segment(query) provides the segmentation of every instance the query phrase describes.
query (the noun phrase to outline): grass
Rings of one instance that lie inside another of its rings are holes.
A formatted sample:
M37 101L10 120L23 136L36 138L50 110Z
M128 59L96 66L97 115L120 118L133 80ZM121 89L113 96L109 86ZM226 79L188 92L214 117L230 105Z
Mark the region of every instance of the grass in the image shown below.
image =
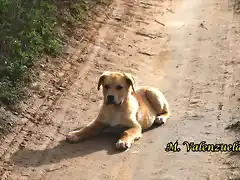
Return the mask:
M88 12L95 8L96 5L107 5L108 0L71 0L67 1L53 0L35 0L31 1L27 0L0 0L0 78L0 104L9 105L13 105L18 103L27 95L26 87L31 81L31 69L36 61L43 55L56 56L62 51L61 46L61 37L58 28L65 24L66 28L70 28L75 24L83 22L86 19Z
M28 78L27 73L34 60L44 53L50 54L52 55L57 53L59 47L58 36L55 30L57 22L56 18L54 14L57 10L56 6L45 1L35 0L36 1L18 0L0 0L0 68L0 102L7 104L12 104L16 103L23 98L25 93L24 86L27 82Z

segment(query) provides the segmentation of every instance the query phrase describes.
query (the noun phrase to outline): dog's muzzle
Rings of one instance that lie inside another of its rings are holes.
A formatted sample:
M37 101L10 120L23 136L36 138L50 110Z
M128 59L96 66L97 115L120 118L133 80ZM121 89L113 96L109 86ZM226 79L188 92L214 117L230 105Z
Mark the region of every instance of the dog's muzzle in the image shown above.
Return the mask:
M122 105L123 103L123 101L121 101L121 102L117 104L114 99L116 98L112 95L108 95L107 98L107 103L105 104L112 105Z
M114 97L113 95L108 95L107 98L107 104L115 104Z

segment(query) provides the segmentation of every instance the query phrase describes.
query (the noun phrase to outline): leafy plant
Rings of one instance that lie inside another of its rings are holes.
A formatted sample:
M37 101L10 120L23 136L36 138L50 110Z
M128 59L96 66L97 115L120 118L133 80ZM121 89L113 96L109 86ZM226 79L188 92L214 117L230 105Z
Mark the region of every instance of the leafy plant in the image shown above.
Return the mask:
M43 0L36 0L32 1L24 0L0 0L0 65L0 101L11 105L15 100L19 100L23 97L22 89L24 86L23 81L28 69L27 65L44 53L51 55L56 55L59 51L59 43L58 39L59 37L56 30L57 21L56 14L57 9L55 5Z
M0 0L0 77L0 103L3 102L6 104L12 104L16 103L26 96L24 88L28 82L26 80L29 75L30 64L31 66L38 58L44 54L55 56L61 51L60 40L60 36L58 33L58 28L63 24L67 25L67 29L72 27L77 22L81 22L86 19L88 12L95 8L98 5L108 5L111 0L71 0L67 1L53 0Z

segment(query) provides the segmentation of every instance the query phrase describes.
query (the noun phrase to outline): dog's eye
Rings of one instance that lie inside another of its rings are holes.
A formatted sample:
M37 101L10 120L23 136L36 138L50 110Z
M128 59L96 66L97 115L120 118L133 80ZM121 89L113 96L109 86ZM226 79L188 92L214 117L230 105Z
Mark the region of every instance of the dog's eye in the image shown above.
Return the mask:
M118 90L120 90L124 87L120 85L116 86L117 91Z
M111 87L108 85L104 85L105 90L106 89L109 89Z

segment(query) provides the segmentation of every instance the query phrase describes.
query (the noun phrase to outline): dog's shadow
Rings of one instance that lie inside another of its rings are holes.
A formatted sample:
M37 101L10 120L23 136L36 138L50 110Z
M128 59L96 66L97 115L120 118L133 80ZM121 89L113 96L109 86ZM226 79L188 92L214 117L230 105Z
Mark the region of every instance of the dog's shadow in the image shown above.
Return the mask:
M64 139L64 140L60 141L55 147L49 148L42 150L20 149L14 153L11 157L11 161L16 165L24 167L37 167L42 165L46 165L50 164L57 163L64 159L70 159L76 157L81 157L100 151L106 151L108 155L112 155L123 152L116 149L115 144L116 143L118 139L120 134L118 133L100 133L100 134L88 140L76 143L70 143ZM150 129L155 129L154 127Z

